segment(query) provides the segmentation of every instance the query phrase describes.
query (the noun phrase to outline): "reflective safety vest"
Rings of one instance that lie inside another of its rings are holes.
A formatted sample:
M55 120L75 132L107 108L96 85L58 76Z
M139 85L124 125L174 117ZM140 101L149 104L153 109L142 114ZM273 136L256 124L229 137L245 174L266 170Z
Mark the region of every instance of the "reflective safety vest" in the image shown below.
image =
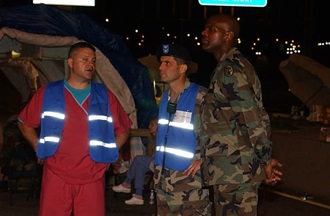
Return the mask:
M110 110L107 90L105 86L99 83L91 82L91 89L90 100L88 110L88 131L90 154L91 157L95 162L110 163L117 161L119 155L114 132L114 127ZM41 119L41 126L40 137L36 151L39 158L44 159L53 155L57 150L60 142L65 119L65 99L64 95L65 89L63 80L50 83L45 87Z
M194 127L194 112L197 94L199 90L200 86L196 84L191 83L180 96L175 113L172 117L167 111L168 99L169 90L165 91L160 103L157 133L155 159L155 165L160 165L172 170L183 171L189 167L193 159L196 149L196 137Z

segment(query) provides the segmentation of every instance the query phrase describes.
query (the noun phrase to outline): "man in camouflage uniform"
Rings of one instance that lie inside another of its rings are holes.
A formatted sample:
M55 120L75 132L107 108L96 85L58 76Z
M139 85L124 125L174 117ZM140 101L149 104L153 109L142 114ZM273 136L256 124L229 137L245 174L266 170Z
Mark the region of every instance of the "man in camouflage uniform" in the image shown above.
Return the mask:
M282 173L275 168L283 165L275 159L271 159L272 145L270 137L270 120L263 106L260 82L254 68L236 47L240 27L236 19L228 15L218 14L210 17L207 21L203 33L202 47L204 51L212 53L218 62L211 80L208 92L204 98L201 106L202 116L202 125L200 134L202 161L201 167L203 180L206 185L213 185L215 211L217 216L224 215L257 215L258 187L263 180L268 184L280 181Z
M211 215L208 189L203 189L200 168L200 149L197 135L200 128L200 105L202 97L206 94L206 89L194 83L190 83L186 76L186 73L190 59L190 54L185 48L179 45L164 44L157 50L157 56L160 62L160 76L162 81L169 84L169 89L165 91L160 102L156 143L154 180L157 197L157 214L161 216L192 216Z

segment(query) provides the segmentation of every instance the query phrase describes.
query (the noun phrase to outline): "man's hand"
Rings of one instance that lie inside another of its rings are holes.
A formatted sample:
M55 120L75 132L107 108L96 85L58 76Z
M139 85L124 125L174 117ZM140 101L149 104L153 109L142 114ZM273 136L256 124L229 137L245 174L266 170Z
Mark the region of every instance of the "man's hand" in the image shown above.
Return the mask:
M189 167L183 172L184 175L194 177L197 171L200 170L200 164L201 164L200 160L196 160L194 161L193 161Z
M283 174L282 172L276 169L277 168L283 167L283 163L282 165L277 159L271 159L268 164L264 167L266 176L266 179L263 180L264 183L270 185L274 186L278 181L281 181L281 177Z
M37 162L39 165L43 165L44 164L44 160L39 158L38 156L37 158Z

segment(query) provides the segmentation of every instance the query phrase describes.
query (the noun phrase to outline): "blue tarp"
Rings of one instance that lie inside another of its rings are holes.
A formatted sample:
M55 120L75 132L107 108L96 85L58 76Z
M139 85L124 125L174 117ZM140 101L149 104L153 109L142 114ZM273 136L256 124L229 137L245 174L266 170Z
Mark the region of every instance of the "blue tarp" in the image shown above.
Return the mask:
M137 119L139 128L147 128L150 117L156 113L157 107L155 100L151 81L149 75L148 69L138 61L136 59L123 41L120 36L105 28L88 17L87 15L59 9L55 7L41 4L39 5L28 5L4 8L0 8L0 26L5 26L27 32L31 33L58 36L73 36L79 39L87 41L91 43L99 49L110 61L125 81L133 96L137 110Z

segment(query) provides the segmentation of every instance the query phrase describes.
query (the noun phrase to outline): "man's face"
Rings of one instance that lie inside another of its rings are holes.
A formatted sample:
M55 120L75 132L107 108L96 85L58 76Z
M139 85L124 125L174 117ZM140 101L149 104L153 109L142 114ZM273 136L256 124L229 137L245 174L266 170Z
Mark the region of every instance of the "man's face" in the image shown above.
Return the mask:
M161 56L160 59L160 67L159 65L160 75L161 81L168 83L174 82L175 81L179 79L182 73L182 66L184 65L179 65L174 59L172 56ZM183 72L185 72L184 70Z
M91 80L95 72L95 68L96 56L94 51L88 48L80 48L73 53L72 57L68 59L68 64L71 72L70 77L70 79L74 79L77 81L82 81Z
M220 20L211 17L206 23L205 26L204 30L202 32L203 37L202 40L202 47L204 51L213 53L214 52L220 49L222 49L222 46L226 43L226 39L225 38L228 31L225 30L228 29L228 28L225 23Z

